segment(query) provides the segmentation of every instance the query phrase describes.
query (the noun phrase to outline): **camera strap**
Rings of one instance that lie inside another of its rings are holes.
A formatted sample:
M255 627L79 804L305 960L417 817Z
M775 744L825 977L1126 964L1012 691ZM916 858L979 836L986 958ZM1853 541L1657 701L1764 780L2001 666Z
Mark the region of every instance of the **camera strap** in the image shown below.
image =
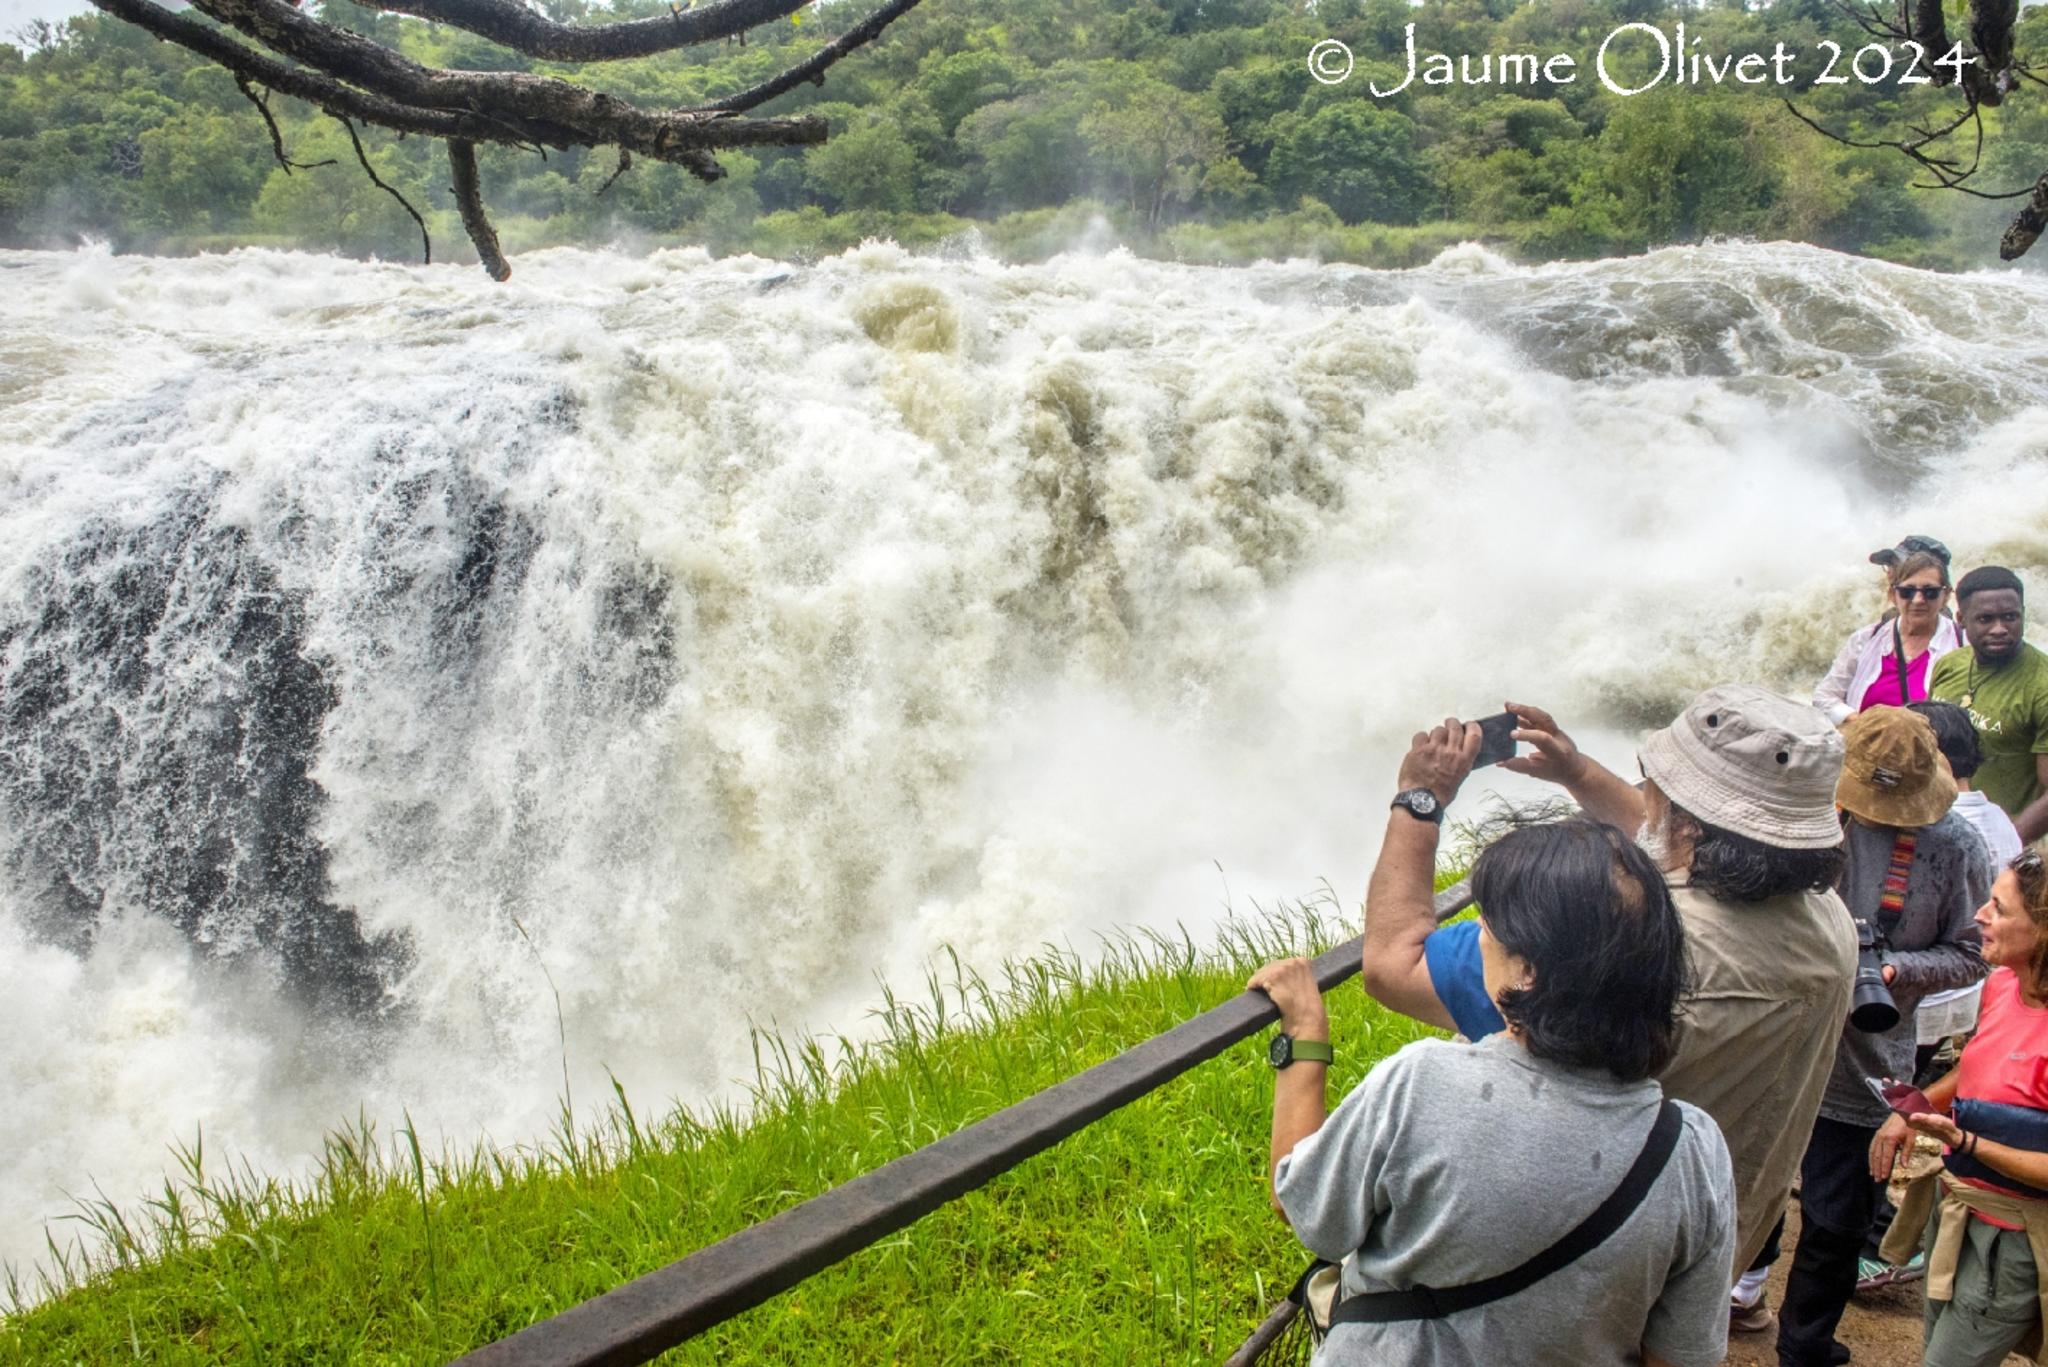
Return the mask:
M1917 831L1901 829L1895 837L1879 902L1879 915L1875 928L1881 940L1888 940L1891 933L1895 931L1904 912L1906 894L1917 843Z
M1330 1314L1330 1325L1436 1319L1512 1296L1567 1266L1602 1244L1628 1220L1649 1192L1675 1149L1684 1119L1675 1102L1663 1100L1643 1148L1617 1188L1593 1212L1552 1245L1506 1272L1461 1286L1440 1289L1419 1285L1407 1289L1363 1294L1340 1300Z
M1894 639L1894 659L1898 675L1902 707L1913 701L1910 686L1909 673L1899 621L1895 616L1892 622L1892 632Z

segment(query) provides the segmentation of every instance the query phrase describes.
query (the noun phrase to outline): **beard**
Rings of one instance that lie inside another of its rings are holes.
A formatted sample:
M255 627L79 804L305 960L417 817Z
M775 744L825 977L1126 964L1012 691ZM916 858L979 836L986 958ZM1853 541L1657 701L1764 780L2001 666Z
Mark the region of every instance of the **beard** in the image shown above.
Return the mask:
M1668 815L1654 829L1647 820L1640 826L1634 838L1639 847L1649 856L1659 869L1667 868L1671 857L1672 849L1669 833L1670 820Z

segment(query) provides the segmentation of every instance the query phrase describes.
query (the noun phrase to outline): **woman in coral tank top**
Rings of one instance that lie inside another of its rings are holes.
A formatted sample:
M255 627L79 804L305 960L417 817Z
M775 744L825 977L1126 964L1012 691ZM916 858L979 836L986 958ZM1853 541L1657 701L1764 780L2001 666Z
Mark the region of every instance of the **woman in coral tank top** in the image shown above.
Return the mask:
M1983 932L1983 956L1995 969L1985 984L1978 1028L1954 1070L1926 1091L1934 1111L1892 1118L1872 1144L1872 1175L1884 1180L1911 1128L1947 1144L1939 1203L1926 1227L1928 1262L1924 1367L1995 1367L2017 1346L2039 1343L2048 1297L2048 876L2038 851L2027 851L2002 872L1975 920ZM1888 1239L1886 1256L1900 1251Z

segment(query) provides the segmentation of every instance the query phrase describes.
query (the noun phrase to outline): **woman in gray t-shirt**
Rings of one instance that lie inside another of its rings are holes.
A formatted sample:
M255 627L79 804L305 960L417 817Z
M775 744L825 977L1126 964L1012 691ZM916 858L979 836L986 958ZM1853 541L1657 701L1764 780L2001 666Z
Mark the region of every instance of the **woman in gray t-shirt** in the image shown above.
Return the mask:
M1513 1270L1556 1243L1610 1197L1642 1150L1663 1100L1654 1075L1671 1057L1687 974L1683 929L1655 864L1615 828L1580 820L1516 830L1483 852L1473 871L1487 986L1510 1028L1474 1046L1420 1040L1381 1063L1324 1119L1321 1065L1284 1065L1276 1080L1274 1200L1310 1251L1344 1265L1342 1296L1426 1286L1442 1292ZM1580 1367L1643 1363L1707 1367L1725 1356L1735 1203L1729 1155L1718 1129L1704 1112L1681 1102L1677 1145L1635 1211L1605 1241L1523 1291L1438 1318L1337 1324L1317 1363L1428 1364L1551 1364ZM1306 1062L1328 1034L1321 1000L1304 960L1265 966L1250 984L1269 991Z

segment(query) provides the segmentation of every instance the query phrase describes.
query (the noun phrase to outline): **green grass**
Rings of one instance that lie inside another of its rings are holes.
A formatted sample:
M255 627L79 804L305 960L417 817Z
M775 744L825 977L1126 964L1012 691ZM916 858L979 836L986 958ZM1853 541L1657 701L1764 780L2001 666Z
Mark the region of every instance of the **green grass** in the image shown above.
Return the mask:
M620 1092L597 1122L566 1116L540 1151L423 1154L408 1128L386 1137L366 1120L330 1135L317 1177L295 1186L186 1150L184 1179L138 1209L93 1202L78 1212L101 1244L89 1263L74 1254L32 1287L10 1277L11 1314L0 1322L0 1363L439 1361L505 1334L703 1246L1067 1077L1238 993L1252 967L1283 952L1313 952L1355 932L1355 916L1325 899L1230 921L1212 947L1158 937L1113 939L1088 967L1071 950L1049 949L986 980L951 963L931 975L919 1000L884 998L870 1043L755 1036L758 1078L747 1110L676 1111L652 1124ZM663 1358L681 1362L1215 1362L1244 1337L1307 1259L1266 1204L1264 1174L1271 1086L1262 1037L1240 1045L901 1232ZM1426 1031L1369 1003L1354 979L1332 993L1335 1099L1371 1064Z

